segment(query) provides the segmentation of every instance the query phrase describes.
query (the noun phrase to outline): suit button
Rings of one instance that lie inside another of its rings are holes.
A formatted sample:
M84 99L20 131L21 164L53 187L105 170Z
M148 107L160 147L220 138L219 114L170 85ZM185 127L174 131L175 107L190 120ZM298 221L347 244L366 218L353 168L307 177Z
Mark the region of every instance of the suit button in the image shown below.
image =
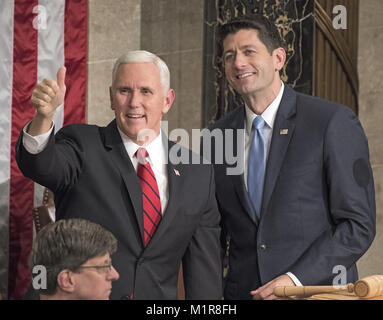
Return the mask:
M264 244L260 245L260 249L263 251L265 251L267 247L265 246L267 245Z

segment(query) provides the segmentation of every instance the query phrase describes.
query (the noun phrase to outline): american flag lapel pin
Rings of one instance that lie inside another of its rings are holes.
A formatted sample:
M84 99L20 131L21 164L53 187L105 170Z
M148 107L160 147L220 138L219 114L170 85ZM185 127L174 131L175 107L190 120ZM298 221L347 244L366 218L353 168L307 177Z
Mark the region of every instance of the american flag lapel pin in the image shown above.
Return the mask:
M287 135L288 133L288 129L280 129L280 135Z
M178 176L180 176L180 174L178 170L174 169L174 173Z

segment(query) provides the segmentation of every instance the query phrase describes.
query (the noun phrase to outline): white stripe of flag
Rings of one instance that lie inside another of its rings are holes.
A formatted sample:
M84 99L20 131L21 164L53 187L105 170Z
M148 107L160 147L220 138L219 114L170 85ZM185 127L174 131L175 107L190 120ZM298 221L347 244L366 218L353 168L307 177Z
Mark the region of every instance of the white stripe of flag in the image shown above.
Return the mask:
M34 9L38 15L35 19L34 27L38 29L38 55L37 78L37 82L41 82L45 78L56 80L57 69L65 64L64 49L64 33L65 11L65 0L39 0L39 5ZM64 103L58 107L54 116L55 132L56 132L63 126L64 118ZM44 187L34 182L34 206L36 207L41 205L43 201Z

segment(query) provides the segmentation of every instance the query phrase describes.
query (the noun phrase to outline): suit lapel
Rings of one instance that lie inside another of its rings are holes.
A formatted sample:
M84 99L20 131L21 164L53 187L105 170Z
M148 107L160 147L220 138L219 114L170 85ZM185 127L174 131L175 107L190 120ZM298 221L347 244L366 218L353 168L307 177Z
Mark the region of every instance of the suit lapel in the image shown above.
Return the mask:
M244 181L244 175L242 174L238 175L232 176L232 179L236 193L240 200L241 205L242 205L245 210L249 215L252 221L256 224L258 224L259 220L254 209L253 209Z
M111 158L121 175L128 192L132 204L138 225L143 244L144 244L144 232L142 212L143 212L141 187L136 172L124 146L117 128L116 123L114 119L103 131L105 147L110 150L109 153Z
M285 85L283 96L277 113L274 125L270 149L267 164L263 194L262 211L267 208L284 160L285 155L294 132L295 126L296 100L296 94L293 89Z

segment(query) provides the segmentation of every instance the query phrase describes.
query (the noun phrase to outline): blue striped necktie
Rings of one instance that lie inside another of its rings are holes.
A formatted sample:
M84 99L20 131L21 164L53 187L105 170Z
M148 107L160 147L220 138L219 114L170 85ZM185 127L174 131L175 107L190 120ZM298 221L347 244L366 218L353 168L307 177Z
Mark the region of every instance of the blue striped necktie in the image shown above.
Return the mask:
M143 210L144 234L145 246L147 246L154 234L160 222L162 217L161 210L161 205L158 186L155 176L151 167L149 163L145 158L149 156L147 150L143 148L139 148L136 153L137 159L138 159L137 174L142 188Z
M248 178L247 176L248 193L258 218L260 217L263 189L266 166L266 147L263 129L265 125L265 121L261 116L257 116L253 121L252 127L254 132L253 138L251 144L248 157Z

